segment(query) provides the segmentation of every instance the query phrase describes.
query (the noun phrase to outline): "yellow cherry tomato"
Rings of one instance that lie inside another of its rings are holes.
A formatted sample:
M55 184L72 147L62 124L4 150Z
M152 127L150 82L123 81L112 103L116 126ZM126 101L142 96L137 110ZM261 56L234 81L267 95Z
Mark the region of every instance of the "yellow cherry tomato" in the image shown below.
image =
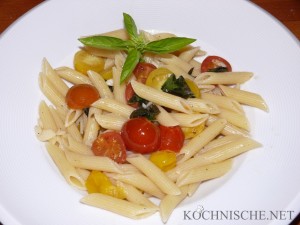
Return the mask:
M105 61L103 58L92 55L87 52L83 50L79 50L74 56L74 58L73 62L75 70L76 70L86 75L88 70L92 70L98 73L100 73L104 68Z
M106 175L99 171L92 171L87 179L85 184L87 189L88 193L100 193L112 196L113 197L119 198L122 199L126 198L126 194L124 190L120 187L118 187L112 184L108 177Z
M185 137L185 139L189 139L194 137L203 131L205 127L205 123L203 123L199 125L194 127L181 127Z
M167 79L172 73L171 71L165 68L159 68L154 70L153 70L149 75L146 81L146 85L154 88L160 90L162 86L165 82Z
M196 98L200 98L201 97L200 90L197 85L193 81L189 79L185 79L186 82L189 87L195 96Z
M167 171L175 167L176 165L176 153L172 151L166 150L162 150L164 151L159 151L153 152L150 156L150 161L152 162L163 171Z
M107 80L112 79L113 75L112 68L108 69L107 69L103 71L100 73L101 75L104 79L105 80Z

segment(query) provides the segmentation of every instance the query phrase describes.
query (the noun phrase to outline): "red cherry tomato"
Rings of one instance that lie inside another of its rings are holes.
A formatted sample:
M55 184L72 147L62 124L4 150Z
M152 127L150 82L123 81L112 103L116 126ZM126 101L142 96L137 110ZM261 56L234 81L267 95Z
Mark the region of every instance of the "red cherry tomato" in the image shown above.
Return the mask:
M133 72L133 73L137 79L137 81L142 82L140 83L145 83L148 77L149 73L156 69L156 68L157 67L150 63L140 62L142 63L138 63Z
M95 141L93 143L91 148L93 152L96 156L105 156L110 158L116 162L119 163L124 163L126 160L126 149L120 133L119 133L115 131L109 131L99 135Z
M144 117L139 117L141 118L134 118L127 121L123 126L121 131L121 135L124 141L126 148L131 151L140 153L144 154L145 153L149 153L157 150L159 145L160 139L160 132L158 127Z
M223 58L218 56L207 56L203 61L201 65L201 72L210 72L208 71L213 70L219 67L219 68L221 67L226 68L227 72L231 72L232 70L231 66L229 62Z
M89 107L92 103L99 99L100 97L98 90L93 86L88 84L79 84L71 87L68 91L66 95L66 102L69 108L74 109L81 109Z
M178 126L167 127L162 125L159 125L161 139L160 143L159 150L170 150L175 152L179 152L182 147L184 143L184 134L180 127Z
M138 108L138 104L137 102L135 103L129 103L129 100L133 97L135 93L132 87L131 83L129 83L126 85L125 94L125 98L127 102L127 104L135 108Z

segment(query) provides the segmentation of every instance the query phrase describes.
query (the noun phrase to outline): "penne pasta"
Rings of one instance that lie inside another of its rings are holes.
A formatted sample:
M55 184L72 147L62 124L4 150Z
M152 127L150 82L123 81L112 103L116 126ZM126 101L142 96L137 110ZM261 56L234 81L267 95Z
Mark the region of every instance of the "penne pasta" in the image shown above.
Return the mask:
M220 110L216 104L210 101L205 100L197 98L190 98L186 100L188 101L187 102L190 106L192 110L192 111L202 113L212 114L216 114L220 112Z
M208 84L238 84L243 83L249 80L253 75L251 72L224 72L220 73L210 72L201 73L201 74L195 78L194 82L199 85Z
M186 186L181 188L181 194L179 195L167 195L161 200L160 205L160 215L163 223L166 223L168 220L171 214L178 204L184 200L186 198L187 194L188 186Z
M209 93L202 93L201 96L202 99L210 101L216 104L218 107L235 112L236 113L243 114L244 116L244 111L238 101L228 97L216 95Z
M163 106L182 112L187 113L191 113L191 108L185 99L166 93L155 89L138 82L134 81L131 81L132 86L136 94L142 98L143 98L156 104Z
M179 195L181 192L179 188L167 177L163 171L162 171L154 164L149 160L142 155L140 154L132 154L134 155L130 155L127 157L127 161L134 165L136 167L140 170L148 177L166 194L175 195Z
M151 207L146 207L143 205L141 205L124 200L116 198L106 195L98 193L94 193L86 196L81 199L80 201L85 204L96 207L113 212L120 215L133 219L139 219L148 217L153 214L157 211L157 208Z
M243 114L236 113L225 109L221 109L221 111L218 115L218 117L225 119L230 123L235 126L243 129L247 131L250 131L250 127L249 122L245 115Z
M109 88L105 81L101 75L91 70L87 72L88 76L98 91L102 99L103 98L114 98L114 96L110 89Z
M89 78L85 75L75 70L68 67L58 67L60 68L56 68L55 70L58 75L65 80L73 84L92 84L92 83Z
M182 127L193 127L198 126L203 123L208 119L209 115L207 114L193 114L175 113L171 113L171 115L174 119L178 121L179 125Z
M47 142L46 147L48 152L51 157L55 163L61 173L69 184L78 188L82 190L85 190L85 182L77 172L74 166L71 165L66 158L64 153L61 149L54 145Z
M223 85L219 85L219 87L225 95L226 96L227 96L234 99L242 104L248 105L251 106L267 111L269 110L267 105L263 98L259 95L255 93L242 90L241 90L234 88L227 87Z
M106 114L97 114L96 113L95 118L97 122L102 128L110 130L115 130L120 131L123 125L127 120L124 116L121 116L114 113L110 113Z
M91 170L97 170L101 171L118 173L122 173L122 171L118 164L109 158L108 157L96 156L84 155L68 151L65 151L66 157L70 164L74 166L74 167Z
M161 125L166 126L175 126L179 125L179 122L171 115L173 114L168 113L164 108L158 105L157 106L160 112L156 117L156 119Z
M187 185L197 183L216 178L223 176L225 174L231 169L232 165L232 161L230 158L229 160L223 161L219 163L211 164L206 166L200 167L198 167L183 173L179 175L179 176L176 183L179 187Z

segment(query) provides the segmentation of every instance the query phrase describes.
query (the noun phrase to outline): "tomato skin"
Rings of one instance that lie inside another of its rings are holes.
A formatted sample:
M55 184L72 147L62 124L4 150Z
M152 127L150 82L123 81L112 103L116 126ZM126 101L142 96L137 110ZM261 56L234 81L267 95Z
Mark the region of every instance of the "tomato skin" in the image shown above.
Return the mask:
M135 93L132 87L131 83L128 83L126 86L125 93L125 97L127 104L135 108L138 108L139 104L137 102L135 103L129 103L129 100L133 97Z
M99 135L95 141L93 143L91 148L93 152L96 156L105 156L110 158L116 162L119 163L124 163L126 160L126 150L125 145L121 136L119 132L113 131L109 131L103 133Z
M138 82L145 83L148 77L149 73L156 69L156 66L152 65L154 64L143 62L139 62L141 63L138 63L133 72L133 73L137 79Z
M74 109L81 109L89 107L91 104L100 98L100 95L98 91L94 86L87 84L78 84L73 86L68 90L68 91L66 95L66 102L69 108Z
M157 150L160 142L160 131L158 127L144 117L140 117L138 118L134 118L127 121L123 126L121 131L121 135L124 141L126 148L134 152L141 153L143 154L152 152Z
M181 126L176 126L168 127L161 125L159 125L161 139L160 143L159 150L168 150L176 152L179 152L183 146L184 142L184 134L180 127Z
M145 84L148 86L152 87L158 90L161 90L161 88L165 82L172 73L171 71L165 68L161 67L161 68L156 69L149 73L149 76L148 76Z
M207 56L203 61L201 65L201 73L206 72L207 72L211 69L214 69L221 66L224 67L226 67L228 72L231 72L232 70L232 68L229 62L223 58L218 56Z

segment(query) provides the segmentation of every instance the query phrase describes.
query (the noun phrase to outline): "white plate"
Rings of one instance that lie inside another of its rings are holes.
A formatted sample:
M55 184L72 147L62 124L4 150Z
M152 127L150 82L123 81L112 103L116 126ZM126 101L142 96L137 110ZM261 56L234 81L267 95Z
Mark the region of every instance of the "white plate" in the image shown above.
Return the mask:
M299 170L300 149L299 128L300 123L299 90L300 52L298 40L294 37L277 21L248 1L217 1L193 0L187 1L161 0L141 1L137 0L95 1L49 1L35 8L20 19L0 37L0 90L1 116L0 125L1 129L0 144L0 220L6 225L16 224L31 225L70 224L74 225L89 224L161 224L158 214L142 221L134 221L94 208L78 203L82 195L65 182L48 156L43 145L37 141L33 129L37 121L38 104L42 97L38 87L38 75L42 58L46 57L54 67L62 65L80 45L76 38L84 35L104 32L123 27L122 12L126 12L133 16L139 28L174 32L198 39L198 44L210 53L221 55L228 59L236 70L254 71L255 76L245 88L262 94L270 107L270 113L254 110L249 111L253 126L253 137L263 143L263 147L248 153L238 160L233 171L226 177L204 186L203 190L177 208L167 224L211 224L217 221L212 219L184 220L184 211L195 211L199 205L206 210L256 211L261 210L267 214L271 210L293 210L292 216L296 216L300 209L300 183ZM271 222L267 220L230 220L222 219L218 224L265 224ZM280 224L287 224L289 219L271 221Z

